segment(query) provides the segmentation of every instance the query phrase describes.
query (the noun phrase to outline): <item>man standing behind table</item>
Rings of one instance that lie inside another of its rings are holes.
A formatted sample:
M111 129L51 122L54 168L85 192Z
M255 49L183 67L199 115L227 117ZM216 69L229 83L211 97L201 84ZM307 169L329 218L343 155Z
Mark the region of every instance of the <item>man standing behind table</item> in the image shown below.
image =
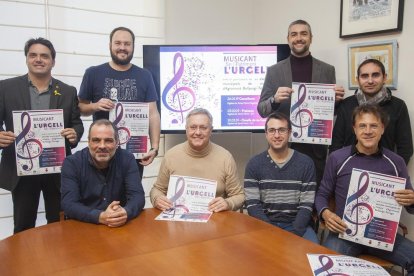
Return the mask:
M166 196L171 175L189 176L213 180L217 181L216 198L209 203L209 211L216 212L239 209L244 202L244 191L237 174L237 167L235 161L230 152L220 146L215 144L210 141L213 127L212 116L208 110L201 108L196 108L188 113L186 119L186 131L187 141L168 150L161 164L157 179L153 187L150 192L150 198L153 206L163 211L173 207L173 203Z
M353 112L352 117L353 130L356 136L357 143L338 150L329 155L324 175L315 200L315 205L319 216L324 220L329 233L324 245L329 248L345 255L357 256L361 254L368 254L380 257L407 269L409 275L414 275L414 242L397 233L395 240L394 247L392 252L370 247L339 238L337 233L343 233L348 228L346 223L342 220L349 187L353 168L394 176L405 178L406 182L405 189L395 191L395 199L400 205L404 206L409 213L414 214L414 193L404 160L397 154L381 146L379 142L387 125L388 118L378 105L365 105L358 106ZM335 198L335 210L329 210L329 202L331 198Z
M79 105L82 115L86 116L93 115L93 121L104 118L109 119L109 111L115 107L114 101L131 102L144 102L149 103L149 133L151 148L147 154L142 159L137 161L141 177L143 173L143 166L149 165L158 154L160 134L160 118L156 103L158 99L156 92L154 83L150 72L131 63L134 52L135 35L130 29L123 27L117 27L110 33L110 42L109 46L111 55L111 61L97 66L93 66L87 69L84 75L79 92Z
M122 226L141 212L145 203L144 193L137 165L132 154L118 147L119 141L117 130L109 120L101 119L92 123L89 130L88 139L88 147L67 158L64 162L62 169L62 208L67 217L90 223L102 224L112 227Z
M315 168L312 160L307 156L299 152L289 148L288 143L289 137L291 133L291 124L288 117L281 113L277 112L268 116L265 126L266 138L270 147L267 150L251 158L248 163L245 170L244 188L246 196L247 212L252 216L309 240L319 244L316 234L310 225L311 221L316 187L315 178Z
M410 119L407 107L404 101L392 95L391 91L384 86L387 80L384 65L379 61L375 59L367 59L360 64L357 70L357 80L359 85L359 89L355 91L355 94L345 99L341 104L337 111L337 116L333 132L332 145L329 147L331 152L346 146L355 144L355 135L352 129L352 112L357 106L365 104L378 104L389 117L390 122L385 129L385 131L381 138L381 146L394 151L402 157L407 165L413 153L413 144Z
M15 147L14 143L16 138L13 123L13 111L34 110L63 109L64 127L60 134L65 138L66 155L71 155L71 148L76 147L82 135L84 130L80 115L76 89L52 77L51 72L55 64L56 52L51 42L43 38L36 38L27 41L24 48L28 73L22 76L4 80L0 82L0 147L3 151L0 166L0 187L7 190L11 191L13 204L14 234L35 227L40 196L40 192L43 193L47 223L59 221L60 217L60 174L53 174L22 176L17 176Z
M305 20L297 20L289 24L287 40L292 54L287 58L268 68L257 109L259 114L264 118L274 111L282 112L289 117L290 113L291 95L295 92L292 88L292 82L336 84L334 67L315 58L311 54L309 50L313 37L310 25ZM314 161L316 168L316 180L319 185L323 173L327 154L327 146L323 145L298 143L292 143L291 148L307 155ZM335 86L335 101L340 101L344 95L344 88L339 86Z

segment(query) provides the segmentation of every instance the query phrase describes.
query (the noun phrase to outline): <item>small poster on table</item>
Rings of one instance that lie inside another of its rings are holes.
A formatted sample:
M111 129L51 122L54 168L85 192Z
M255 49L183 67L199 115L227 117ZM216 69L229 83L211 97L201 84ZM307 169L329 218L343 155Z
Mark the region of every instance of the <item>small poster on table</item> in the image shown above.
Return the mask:
M294 82L292 85L294 91L291 96L290 119L292 126L292 133L289 142L317 144L330 145L332 141L332 134L334 118L335 92L333 84L299 83Z
M402 178L353 168L343 218L348 227L344 234L339 235L340 238L368 246L389 251L393 250L396 235L400 218L402 207L394 198L394 192L397 190L405 189L406 179Z
M148 152L149 122L149 103L127 102L115 102L115 108L110 111L109 118L117 128L120 141L120 147L127 150L133 154L136 159L140 159Z
M60 134L64 128L63 109L57 109L55 110L41 110L13 111L13 118L14 132L16 136L15 144L17 172L17 176L35 175L56 173L60 173L62 165L66 155L64 137Z
M162 212L156 219L157 220L185 221L196 222L207 222L213 212L208 211L208 204L215 198L217 183L216 181L205 179L186 176L170 175L167 197L174 203L172 208Z

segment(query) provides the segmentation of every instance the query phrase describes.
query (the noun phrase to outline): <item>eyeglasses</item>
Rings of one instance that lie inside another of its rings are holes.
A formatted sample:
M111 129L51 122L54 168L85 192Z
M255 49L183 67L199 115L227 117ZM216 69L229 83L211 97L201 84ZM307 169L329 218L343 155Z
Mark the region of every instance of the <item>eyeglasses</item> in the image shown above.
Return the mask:
M271 128L267 129L267 133L273 135L277 134L276 133L276 132L280 135L284 135L288 133L289 129L287 128L281 127L283 128L277 128L279 129L273 128Z
M192 126L188 126L188 130L190 130L192 132L196 132L198 129L200 132L204 132L203 133L208 131L209 129L210 131L210 127L209 126L199 125L201 126L194 125L190 125Z

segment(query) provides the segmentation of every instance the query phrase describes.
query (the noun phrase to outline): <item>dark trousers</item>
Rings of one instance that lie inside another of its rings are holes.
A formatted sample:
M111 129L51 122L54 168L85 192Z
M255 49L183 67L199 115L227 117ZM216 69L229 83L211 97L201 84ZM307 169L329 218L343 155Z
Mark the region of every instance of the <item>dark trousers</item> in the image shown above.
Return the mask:
M16 187L12 192L13 207L14 213L14 233L16 233L35 227L40 196L40 192L44 192L43 193L47 223L58 222L60 219L59 215L60 211L60 174L46 174L44 175L24 176L20 178L19 182Z

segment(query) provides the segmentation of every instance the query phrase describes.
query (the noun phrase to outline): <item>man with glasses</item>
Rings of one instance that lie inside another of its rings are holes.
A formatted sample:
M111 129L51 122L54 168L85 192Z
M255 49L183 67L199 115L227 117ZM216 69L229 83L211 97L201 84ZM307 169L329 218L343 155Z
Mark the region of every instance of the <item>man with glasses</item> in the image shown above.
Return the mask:
M66 217L90 223L103 224L109 227L119 227L138 215L143 209L145 202L145 198L138 167L133 155L127 151L118 147L119 139L117 131L112 123L106 119L101 119L92 123L89 129L88 142L88 147L65 159L62 169L61 191L62 197L62 208Z
M289 137L291 133L291 124L288 118L282 113L277 112L272 114L267 118L265 126L265 133L269 146L267 150L251 158L248 163L245 170L244 184L244 188L246 196L246 204L249 215L281 228L316 243L319 243L315 233L310 225L311 221L316 187L315 176L315 168L312 159L306 155L290 148L288 144Z
M208 110L201 108L196 108L188 113L186 120L186 131L187 141L175 146L166 152L165 156L161 164L158 177L150 193L150 198L153 206L163 211L173 207L173 203L166 197L170 175L176 175L189 176L213 180L217 181L216 198L209 203L209 211L216 212L239 209L242 205L245 197L241 183L238 177L236 163L230 152L222 147L211 142L210 140L213 128L212 121L212 116Z
M355 94L344 99L337 111L337 117L333 131L332 144L330 147L331 152L346 146L355 144L355 135L352 129L352 111L358 106L365 104L378 104L389 117L390 121L386 128L381 140L381 146L394 151L403 158L407 165L413 153L413 144L410 119L407 107L404 101L392 95L391 91L385 86L387 79L384 65L379 61L375 59L367 59L360 64L357 70L357 80L359 85L359 89L355 91Z

